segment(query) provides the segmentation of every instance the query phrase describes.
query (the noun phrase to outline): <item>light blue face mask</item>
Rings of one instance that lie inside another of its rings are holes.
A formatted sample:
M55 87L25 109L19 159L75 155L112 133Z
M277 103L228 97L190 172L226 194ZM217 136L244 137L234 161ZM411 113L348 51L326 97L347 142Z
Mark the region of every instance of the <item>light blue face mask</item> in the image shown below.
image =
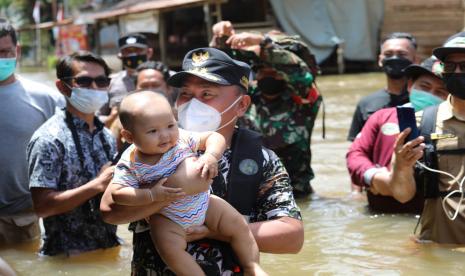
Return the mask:
M14 73L16 66L16 58L0 58L0 81L4 81Z
M427 107L441 103L443 100L440 98L428 92L412 88L409 96L410 102L413 106L416 112L417 111L422 110Z

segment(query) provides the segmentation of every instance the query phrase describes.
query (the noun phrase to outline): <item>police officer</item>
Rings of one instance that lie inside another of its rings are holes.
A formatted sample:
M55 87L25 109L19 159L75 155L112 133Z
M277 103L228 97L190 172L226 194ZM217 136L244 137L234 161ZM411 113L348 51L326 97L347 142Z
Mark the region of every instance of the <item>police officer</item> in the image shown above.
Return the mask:
M147 39L145 35L138 33L133 33L120 37L118 41L119 51L117 57L122 61L123 70L111 76L112 79L109 90L109 100L107 104L101 108L99 117L109 128L117 116L117 111L116 107L121 100L125 96L130 92L136 89L135 81L137 72L136 69L138 66L151 58L154 50L148 46Z

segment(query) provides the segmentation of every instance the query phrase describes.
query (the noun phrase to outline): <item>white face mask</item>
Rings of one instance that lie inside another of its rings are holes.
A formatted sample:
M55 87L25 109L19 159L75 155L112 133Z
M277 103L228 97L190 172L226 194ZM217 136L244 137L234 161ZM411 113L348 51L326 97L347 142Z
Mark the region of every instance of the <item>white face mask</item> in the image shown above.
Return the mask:
M202 132L207 131L216 131L230 124L236 117L236 116L231 120L227 123L220 127L221 121L221 115L228 111L230 109L238 102L243 98L241 96L222 112L219 112L214 108L194 98L178 107L178 121L180 126L184 129L190 131Z
M109 97L108 96L108 92L105 90L97 90L77 87L73 87L72 92L70 97L66 97L72 106L81 112L86 114L90 114L94 113L101 108L104 104L108 102Z

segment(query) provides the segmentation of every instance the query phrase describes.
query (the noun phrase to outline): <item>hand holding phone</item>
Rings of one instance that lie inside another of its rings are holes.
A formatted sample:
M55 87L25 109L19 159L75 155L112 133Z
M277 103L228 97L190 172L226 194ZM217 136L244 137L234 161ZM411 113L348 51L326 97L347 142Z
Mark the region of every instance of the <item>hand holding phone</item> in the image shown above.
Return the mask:
M399 127L400 131L401 132L407 128L411 128L411 131L407 138L406 137L405 143L414 139L418 137L419 135L419 130L417 127L414 108L412 107L401 106L397 106L397 115L399 123Z

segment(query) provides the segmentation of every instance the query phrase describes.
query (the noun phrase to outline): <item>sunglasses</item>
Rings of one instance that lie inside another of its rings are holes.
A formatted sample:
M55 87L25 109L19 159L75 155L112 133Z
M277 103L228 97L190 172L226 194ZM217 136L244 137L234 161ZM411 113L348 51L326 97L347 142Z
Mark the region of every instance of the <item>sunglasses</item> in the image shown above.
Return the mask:
M63 78L66 80L73 79L78 86L84 88L89 88L91 87L93 82L95 83L98 88L107 88L110 84L111 78L104 76L98 76L94 78L87 76L81 76L79 77L71 77Z
M459 66L461 72L465 73L465 61L461 62L457 62L459 63L451 62L443 62L443 65L444 73L454 73L458 65L458 68Z

